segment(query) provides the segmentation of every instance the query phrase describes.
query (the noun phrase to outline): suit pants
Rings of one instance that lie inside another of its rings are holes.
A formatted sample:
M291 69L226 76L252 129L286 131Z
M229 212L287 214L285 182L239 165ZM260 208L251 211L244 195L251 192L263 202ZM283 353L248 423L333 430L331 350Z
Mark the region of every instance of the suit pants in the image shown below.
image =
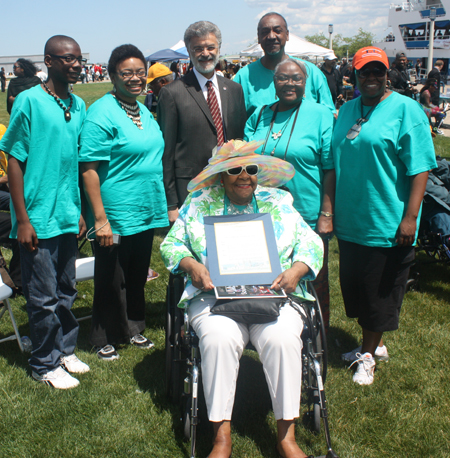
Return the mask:
M188 310L190 322L199 338L199 344L202 361L202 374L204 393L210 421L217 422L231 419L236 387L240 358L248 342L252 342L260 357L268 386L276 419L290 420L299 417L301 389L302 365L302 344L301 335L303 328L303 321L298 312L287 303L281 308L280 315L276 321L270 323L249 325L237 322L227 317L210 313L210 308L216 301L215 297L207 294L202 294L191 301Z

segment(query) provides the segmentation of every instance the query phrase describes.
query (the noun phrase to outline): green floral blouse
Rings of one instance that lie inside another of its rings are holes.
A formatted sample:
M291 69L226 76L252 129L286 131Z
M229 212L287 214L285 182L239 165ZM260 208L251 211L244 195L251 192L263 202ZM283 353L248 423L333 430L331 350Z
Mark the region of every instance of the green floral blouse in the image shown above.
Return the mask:
M304 221L298 212L294 209L292 196L288 193L279 189L258 186L254 192L260 213L267 213L271 215L275 234L280 262L283 271L289 269L294 262L302 262L310 268L309 274L301 280L294 294L305 299L313 299L306 291L306 282L314 279L322 267L323 261L323 244L321 239ZM218 216L224 213L224 188L220 186L211 186L192 193L187 198L179 213L179 217L161 245L161 253L166 266L174 275L182 272L179 268L180 261L186 257L191 257L208 267L205 232L203 216ZM202 292L193 286L188 276L185 290L179 304L180 307L185 307L188 300Z

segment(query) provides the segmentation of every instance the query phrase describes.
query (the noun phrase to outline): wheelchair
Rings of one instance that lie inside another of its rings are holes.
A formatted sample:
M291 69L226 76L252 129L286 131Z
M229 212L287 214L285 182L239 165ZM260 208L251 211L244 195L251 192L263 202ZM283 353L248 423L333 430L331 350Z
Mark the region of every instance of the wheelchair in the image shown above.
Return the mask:
M177 306L179 299L184 288L184 277L171 275L167 289L165 342L166 374L166 394L173 403L180 405L181 419L185 438L190 441L190 458L195 458L197 427L199 423L199 402L201 367L201 357L199 349L199 339L190 325L187 312ZM300 303L292 304L303 317L304 325L302 336L303 345L302 354L302 402L305 401L307 406L307 418L313 432L320 433L322 419L327 446L327 458L339 458L332 448L328 422L327 403L324 388L327 371L327 348L325 330L321 312L314 289L310 283L309 288L311 294L316 298L316 302Z

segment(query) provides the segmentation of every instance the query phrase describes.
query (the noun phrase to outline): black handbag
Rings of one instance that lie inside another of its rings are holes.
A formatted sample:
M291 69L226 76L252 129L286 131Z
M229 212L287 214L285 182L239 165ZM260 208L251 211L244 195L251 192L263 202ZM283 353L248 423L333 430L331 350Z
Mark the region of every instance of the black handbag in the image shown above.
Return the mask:
M249 324L256 324L267 323L275 321L280 314L280 308L287 300L287 298L260 298L230 299L219 299L211 309L210 312L214 314L226 316L238 322Z

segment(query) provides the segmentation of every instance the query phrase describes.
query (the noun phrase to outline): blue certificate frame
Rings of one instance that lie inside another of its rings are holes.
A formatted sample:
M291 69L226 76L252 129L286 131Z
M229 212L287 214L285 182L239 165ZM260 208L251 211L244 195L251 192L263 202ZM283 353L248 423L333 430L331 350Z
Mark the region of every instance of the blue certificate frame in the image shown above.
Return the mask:
M271 217L269 213L258 213L255 214L210 216L204 217L204 223L206 239L208 265L211 279L215 286L252 285L270 285L282 271ZM265 261L254 265L249 261L250 257L243 251L242 256L235 246L242 242L239 237L225 241L227 245L217 246L219 233L225 233L230 229L239 230L238 223L251 223L245 226L248 236L248 230L254 227L258 229L259 237L256 241L252 240L252 247L244 246L253 252L257 252ZM232 260L235 260L235 265L230 265L230 261L224 262L220 253L234 254ZM256 227L251 225L257 223Z

